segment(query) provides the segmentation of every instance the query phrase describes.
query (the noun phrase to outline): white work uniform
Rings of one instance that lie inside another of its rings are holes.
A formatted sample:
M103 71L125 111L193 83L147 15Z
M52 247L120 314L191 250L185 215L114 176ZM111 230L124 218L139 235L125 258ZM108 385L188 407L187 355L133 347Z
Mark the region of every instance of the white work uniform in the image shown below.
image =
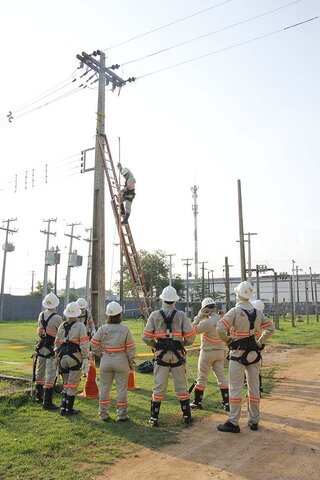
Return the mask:
M123 419L127 418L128 403L127 399L128 381L129 370L134 368L134 358L136 350L135 344L131 333L128 327L122 324L105 324L99 328L91 340L91 349L96 356L101 357L100 368L100 385L99 414L102 419L107 420L111 399L111 391L113 380L115 380L117 396L117 415L119 419Z

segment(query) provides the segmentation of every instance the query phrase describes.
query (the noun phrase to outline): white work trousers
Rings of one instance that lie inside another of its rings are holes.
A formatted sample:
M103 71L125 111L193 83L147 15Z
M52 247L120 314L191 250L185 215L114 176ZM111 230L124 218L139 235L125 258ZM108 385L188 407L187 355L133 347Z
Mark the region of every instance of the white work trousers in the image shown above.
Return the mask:
M42 385L46 388L53 388L56 374L56 363L54 355L49 358L45 358L39 356L37 360L36 377L36 384Z
M154 372L153 372L155 384L153 390L153 395L152 397L153 401L160 401L164 400L167 388L169 376L170 372L173 378L175 391L178 398L181 401L189 399L190 397L187 386L186 373L186 364L176 367L169 367L158 365L155 362L154 367ZM179 360L174 353L169 351L170 352L165 353L162 359L165 362L170 363L175 363Z
M99 416L103 419L107 419L111 400L111 392L113 380L115 380L116 391L117 395L117 415L119 419L123 419L127 417L128 405L127 398L129 365L127 356L125 352L113 353L106 353L102 356L100 364L100 387L99 410Z
M211 368L216 378L218 386L224 389L228 388L228 383L224 371L224 350L220 349L214 350L201 350L200 352L198 364L198 374L197 383L196 387L201 387L198 389L204 389L207 385L209 376Z

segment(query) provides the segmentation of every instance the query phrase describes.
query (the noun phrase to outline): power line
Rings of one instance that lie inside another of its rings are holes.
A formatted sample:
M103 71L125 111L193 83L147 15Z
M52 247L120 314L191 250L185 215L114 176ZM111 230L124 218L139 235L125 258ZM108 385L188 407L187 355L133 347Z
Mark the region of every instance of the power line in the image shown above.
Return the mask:
M240 46L246 45L255 41L272 36L287 30L304 24L312 21L320 17L316 16L311 18L289 26L281 28L281 29L253 38L246 41L231 45L231 46L216 50L200 56L194 57L190 59L153 71L136 77L136 79L140 79L148 76L162 72L185 64L217 54L233 49Z
M305 0L296 0L281 6L275 9L267 11L262 13L246 19L216 30L207 33L187 40L159 50L138 58L125 62L121 64L123 66L143 60L171 50L176 48L216 34L224 31L244 24L270 14L278 11L298 3Z
M155 32L173 25L193 17L211 10L228 3L233 0L226 0L224 1L219 3L200 11L194 13L171 22L161 26L155 28L121 42L112 45L102 50L102 51L106 51L120 46L130 42L134 40L138 39Z

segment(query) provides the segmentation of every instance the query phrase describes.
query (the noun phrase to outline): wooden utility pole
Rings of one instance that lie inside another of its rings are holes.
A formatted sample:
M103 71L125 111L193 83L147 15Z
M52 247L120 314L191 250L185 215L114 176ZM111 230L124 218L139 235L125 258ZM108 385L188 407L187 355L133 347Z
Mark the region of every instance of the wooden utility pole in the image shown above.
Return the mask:
M56 236L56 232L51 232L50 230L51 222L56 222L58 218L52 218L47 220L43 220L43 222L48 224L47 229L48 230L40 230L40 232L45 234L46 236L46 244L45 257L44 278L43 283L42 300L47 295L48 291L47 292L48 272L48 264L49 266L48 259L49 243L49 239L50 235Z
M74 230L74 226L79 225L81 224L79 223L74 223L70 224L67 224L67 226L71 226L71 234L63 234L66 236L70 237L69 252L68 259L68 263L66 280L65 299L64 304L65 308L68 305L69 301L70 287L71 265L70 260L71 262L72 247L73 243L73 239L79 239L82 237L73 235Z
M84 241L88 242L88 252L87 263L86 284L86 299L89 304L91 309L91 304L90 285L90 281L92 265L92 228L89 228L84 230L89 233L89 238L84 238Z
M244 281L246 280L246 275L245 254L245 245L243 223L242 203L241 188L241 182L238 178L237 182L238 186L238 201L239 223L239 230L240 250L240 254L241 276L241 280Z
M315 279L314 286L314 293L315 303L316 317L316 321L319 322L318 304L318 299L317 284L316 280Z

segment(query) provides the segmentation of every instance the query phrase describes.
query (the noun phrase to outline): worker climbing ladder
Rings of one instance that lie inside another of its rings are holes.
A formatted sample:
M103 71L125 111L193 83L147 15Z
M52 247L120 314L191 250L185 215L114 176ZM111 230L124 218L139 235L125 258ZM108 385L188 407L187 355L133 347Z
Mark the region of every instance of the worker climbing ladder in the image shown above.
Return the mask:
M124 255L128 269L130 274L132 290L141 314L144 319L148 317L151 312L151 301L147 294L145 281L138 254L136 250L133 238L129 224L122 225L120 211L120 186L114 166L110 149L106 135L102 135L103 141L98 136L98 142L111 197L111 203L117 227L120 240L120 246Z

